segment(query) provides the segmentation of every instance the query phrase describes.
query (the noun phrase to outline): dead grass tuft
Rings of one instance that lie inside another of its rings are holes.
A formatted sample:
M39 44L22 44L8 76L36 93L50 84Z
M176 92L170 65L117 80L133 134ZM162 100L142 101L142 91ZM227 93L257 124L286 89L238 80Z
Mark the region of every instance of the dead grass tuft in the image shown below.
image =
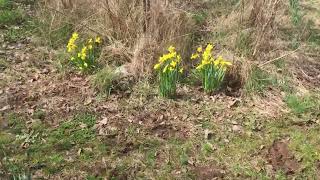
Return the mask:
M98 0L93 2L88 0L67 1L63 0L57 1L49 0L45 0L41 5L43 13L47 13L48 16L42 16L43 20L51 20L49 32L55 29L60 28L65 24L72 24L75 31L80 31L90 34L94 33L103 36L106 41L105 47L103 53L103 60L110 61L119 61L115 64L122 64L129 63L131 72L138 75L149 73L151 65L154 64L155 60L166 46L173 44L181 51L188 51L190 43L190 36L194 28L192 21L192 16L186 11L177 7L174 2L160 1L148 1L126 0Z

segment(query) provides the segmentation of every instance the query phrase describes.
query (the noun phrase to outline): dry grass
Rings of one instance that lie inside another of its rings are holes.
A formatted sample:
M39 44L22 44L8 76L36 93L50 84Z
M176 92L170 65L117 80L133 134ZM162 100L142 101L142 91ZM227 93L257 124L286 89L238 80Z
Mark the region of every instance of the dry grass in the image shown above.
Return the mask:
M173 44L181 51L188 52L190 44L190 36L194 29L194 26L191 21L192 17L189 13L175 6L175 3L169 3L166 1L151 1L149 5L137 0L112 0L108 1L102 0L98 0L93 2L88 0L71 1L59 1L45 0L41 5L43 13L48 13L46 17L42 16L47 20L48 16L51 21L50 25L50 29L60 28L64 23L72 24L74 30L90 34L99 34L105 38L106 42L103 53L103 59L110 62L110 59L118 65L130 63L130 72L140 75L148 73L152 64L166 46Z

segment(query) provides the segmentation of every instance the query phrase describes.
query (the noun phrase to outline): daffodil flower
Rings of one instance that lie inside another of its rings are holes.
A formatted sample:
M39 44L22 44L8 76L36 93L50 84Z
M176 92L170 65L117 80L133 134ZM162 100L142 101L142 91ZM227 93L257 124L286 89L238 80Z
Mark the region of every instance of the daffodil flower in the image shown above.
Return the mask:
M102 41L100 37L97 37L95 40L96 43L101 44Z
M160 69L161 65L162 64L156 64L154 67L155 71L156 70Z
M177 66L177 62L176 61L172 61L170 64L171 67L175 68Z
M191 59L195 59L201 57L201 61L197 67L196 66L196 70L201 71L203 82L204 89L205 91L210 93L220 87L220 86L223 81L227 67L233 65L229 62L224 60L222 56L219 56L216 60L214 57L212 52L214 47L212 44L208 44L206 48L204 50L200 47L198 48L196 53L192 55Z
M203 51L202 47L198 47L197 50L198 53L201 53Z
M171 46L168 48L169 53L170 52L171 53L175 52L175 47Z
M192 53L191 60L194 60L200 57L201 56L197 53L193 54Z

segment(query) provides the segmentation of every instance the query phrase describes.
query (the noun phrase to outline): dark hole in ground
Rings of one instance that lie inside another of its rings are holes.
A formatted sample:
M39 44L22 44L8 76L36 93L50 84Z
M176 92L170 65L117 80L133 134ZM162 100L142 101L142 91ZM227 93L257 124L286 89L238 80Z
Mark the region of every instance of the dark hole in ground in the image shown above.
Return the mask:
M220 167L215 165L209 165L207 166L199 166L195 167L193 171L199 180L223 179L226 173L224 169Z

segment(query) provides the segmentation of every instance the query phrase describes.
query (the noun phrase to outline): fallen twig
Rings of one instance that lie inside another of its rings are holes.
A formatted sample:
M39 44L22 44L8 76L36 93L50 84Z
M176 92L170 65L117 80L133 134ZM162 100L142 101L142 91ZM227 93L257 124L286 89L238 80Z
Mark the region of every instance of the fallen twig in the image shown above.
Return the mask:
M300 47L296 49L295 50L290 52L291 53L288 53L276 58L265 62L259 65L259 67L261 67L273 62L283 58L290 55L294 53L300 49Z

